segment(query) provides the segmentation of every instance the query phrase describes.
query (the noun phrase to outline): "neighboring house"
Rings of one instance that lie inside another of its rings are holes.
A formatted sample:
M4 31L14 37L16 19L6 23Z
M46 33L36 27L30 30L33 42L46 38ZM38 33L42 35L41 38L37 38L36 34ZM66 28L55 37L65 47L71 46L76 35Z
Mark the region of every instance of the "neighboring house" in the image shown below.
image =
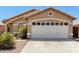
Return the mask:
M13 17L9 19L2 21L4 22L6 26L5 27L5 32L11 32L15 34L19 33L19 31L18 27L23 25L27 25L28 26L28 30L27 37L30 38L73 38L73 23L72 23L75 18L72 16L58 10L53 8L49 8L42 10L38 10L34 9L23 13L19 15Z

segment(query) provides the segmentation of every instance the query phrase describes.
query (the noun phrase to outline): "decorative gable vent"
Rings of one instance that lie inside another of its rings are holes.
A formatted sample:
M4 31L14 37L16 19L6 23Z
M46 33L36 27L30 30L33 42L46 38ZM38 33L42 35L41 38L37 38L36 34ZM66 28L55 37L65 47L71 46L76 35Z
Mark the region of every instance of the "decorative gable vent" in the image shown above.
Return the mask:
M51 11L49 11L48 14L48 16L53 16L53 12Z

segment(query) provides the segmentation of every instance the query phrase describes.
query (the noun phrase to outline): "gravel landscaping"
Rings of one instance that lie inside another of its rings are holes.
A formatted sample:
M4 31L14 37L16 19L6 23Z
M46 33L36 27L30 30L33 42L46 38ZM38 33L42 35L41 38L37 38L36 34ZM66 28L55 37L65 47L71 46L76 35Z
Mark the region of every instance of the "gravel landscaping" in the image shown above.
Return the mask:
M23 49L27 42L25 41L27 40L16 40L16 48L15 49L7 50L0 50L0 53L18 53Z

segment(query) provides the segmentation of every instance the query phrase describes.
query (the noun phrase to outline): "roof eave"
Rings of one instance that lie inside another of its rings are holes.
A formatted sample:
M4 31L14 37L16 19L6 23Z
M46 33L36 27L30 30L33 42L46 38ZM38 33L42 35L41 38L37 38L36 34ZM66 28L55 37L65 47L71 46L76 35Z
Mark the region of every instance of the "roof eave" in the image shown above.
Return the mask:
M25 13L25 12L23 13L22 13L19 15L12 17L8 19L3 20L2 22L5 23L15 17L20 16L20 15ZM36 9L31 9L33 10L27 11L27 12L34 11L36 11Z

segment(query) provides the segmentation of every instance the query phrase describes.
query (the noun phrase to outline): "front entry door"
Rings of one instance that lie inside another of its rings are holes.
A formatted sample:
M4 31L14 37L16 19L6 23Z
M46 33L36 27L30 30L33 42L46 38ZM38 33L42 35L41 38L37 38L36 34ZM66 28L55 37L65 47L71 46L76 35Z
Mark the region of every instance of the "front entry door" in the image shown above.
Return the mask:
M78 27L73 27L73 38L78 38Z

